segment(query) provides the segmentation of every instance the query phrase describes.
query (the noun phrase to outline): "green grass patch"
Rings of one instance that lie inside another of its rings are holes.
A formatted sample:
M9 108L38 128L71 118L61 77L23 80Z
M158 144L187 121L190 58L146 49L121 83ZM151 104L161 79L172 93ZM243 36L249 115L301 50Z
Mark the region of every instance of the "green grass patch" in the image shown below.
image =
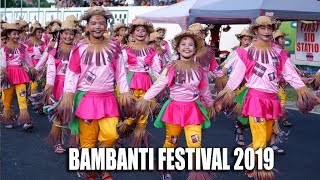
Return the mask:
M296 90L289 85L286 87L286 91L287 101L296 101Z

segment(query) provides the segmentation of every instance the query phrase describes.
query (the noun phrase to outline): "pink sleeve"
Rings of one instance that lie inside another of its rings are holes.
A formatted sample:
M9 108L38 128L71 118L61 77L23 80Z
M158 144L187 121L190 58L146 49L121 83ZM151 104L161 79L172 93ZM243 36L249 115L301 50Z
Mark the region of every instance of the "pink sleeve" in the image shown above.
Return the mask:
M282 72L283 78L295 89L301 88L301 87L305 86L305 85L298 74L293 65L291 60L289 59L287 59L284 65Z
M157 78L159 77L161 70L161 59L160 61L159 56L157 53L154 57L152 65L151 69L152 67L152 74Z
M75 93L77 88L78 80L80 76L80 73L76 73L72 71L68 68L66 72L64 86L64 92L66 92Z
M48 58L48 53L49 52L45 51L44 52L41 56L39 62L36 64L35 69L39 71L40 70L44 67Z
M165 49L167 54L170 60L171 60L172 54L171 50L170 49L169 44L166 40Z
M78 48L76 48L72 53L70 58L68 68L65 76L64 91L64 92L68 92L75 93L76 91L77 85L81 70L80 63L80 57Z
M56 73L55 61L54 57L50 54L48 58L47 65L46 83L47 84L48 84L53 86L55 81Z
M165 68L158 79L157 79L146 93L144 96L144 100L145 99L149 101L156 96L165 88L168 83L168 79L169 79L167 74L168 70L169 69Z
M25 60L27 66L30 67L34 67L31 56L32 55L28 53L28 47L26 46L24 46L24 51L20 53L23 53L21 54L21 58Z
M209 84L205 81L207 80L202 80L199 87L200 89L199 93L201 102L203 103L203 105L207 107L212 105L214 101L213 100L212 96L209 89ZM201 86L203 87L200 87Z
M244 63L238 55L237 53L234 58L233 69L231 73L228 81L226 87L234 91L241 83L243 80L245 76L246 72L246 67Z
M76 73L80 73L81 72L80 63L80 58L79 49L75 47L74 51L72 51L72 53L70 57L68 68L69 69L74 72Z
M119 88L120 92L121 93L130 92L129 87L127 82L126 71L124 63L122 54L120 52L119 58L116 60L114 60L115 66L113 67L117 68L115 70L115 75L117 84Z
M1 51L1 67L6 68L7 67L6 54L4 48L2 48L0 49Z

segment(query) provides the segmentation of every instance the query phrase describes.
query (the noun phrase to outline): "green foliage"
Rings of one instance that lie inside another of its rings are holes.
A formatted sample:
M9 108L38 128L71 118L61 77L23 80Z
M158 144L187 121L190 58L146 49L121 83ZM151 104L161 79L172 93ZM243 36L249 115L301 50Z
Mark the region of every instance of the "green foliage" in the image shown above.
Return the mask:
M6 3L6 8L17 8L21 7L21 0L1 0L1 8L4 8L5 1ZM38 7L38 0L32 0L32 3L26 3L26 2L22 0L22 7ZM52 7L50 6L54 3L49 3L45 0L40 0L40 7Z

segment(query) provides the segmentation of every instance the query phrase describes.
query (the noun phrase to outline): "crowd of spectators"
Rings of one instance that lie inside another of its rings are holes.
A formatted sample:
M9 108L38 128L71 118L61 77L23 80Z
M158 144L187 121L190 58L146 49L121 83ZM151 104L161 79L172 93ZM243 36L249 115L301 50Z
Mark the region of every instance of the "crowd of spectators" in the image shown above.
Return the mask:
M184 0L85 0L81 1L75 0L55 0L56 7L62 8L77 7L81 7L100 6L106 7L115 6L164 6L171 5L182 1Z

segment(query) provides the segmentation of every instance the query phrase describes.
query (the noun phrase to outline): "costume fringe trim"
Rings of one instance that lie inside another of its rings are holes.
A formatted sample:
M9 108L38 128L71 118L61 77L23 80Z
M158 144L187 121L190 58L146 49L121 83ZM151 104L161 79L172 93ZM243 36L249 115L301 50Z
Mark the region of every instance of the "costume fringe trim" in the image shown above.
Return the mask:
M69 148L78 148L80 143L79 138L79 136L75 134L71 133L70 134L68 145Z
M13 117L13 113L11 109L5 109L3 110L2 121L0 121L4 124L9 124L7 125L12 124L15 122Z
M207 47L204 47L200 49L196 56L196 61L203 67L208 67L213 59L215 59L215 53L211 48Z
M234 92L226 87L221 91L219 92L215 100L214 106L217 113L218 113L225 110L229 112L230 111L234 108L234 102L235 96Z
M120 95L118 99L120 107L120 112L125 114L122 116L124 117L134 117L135 113L134 102L135 104L135 99L133 95L131 93L127 92L128 93L120 93Z
M215 88L217 93L218 92L222 91L225 87L227 83L228 79L228 78L227 76L224 76L220 77L216 77L215 84Z
M151 143L149 135L146 129L146 127L136 126L136 127L132 134L131 134L129 146L132 148L149 148L151 147Z
M117 128L119 136L120 139L124 139L124 138L129 136L134 130L135 126L135 124L130 125L125 122L126 121L122 121L118 123Z
M31 117L29 115L27 107L26 109L20 109L20 113L18 118L18 122L21 124L31 124L32 122Z
M45 43L43 41L38 39L34 36L32 36L27 40L27 44L30 46L35 46L36 47L41 46Z
M310 92L306 86L297 89L297 106L300 111L304 113L305 113L312 110L318 103L317 98L312 92Z
M62 99L62 100L58 108L58 117L61 121L61 125L65 125L65 124L73 122L74 117L73 110L74 93L64 93Z
M150 100L150 101L143 99L145 98L141 98L137 101L136 105L136 108L140 116L141 115L147 115L151 114L155 111L159 109L160 109L160 104L154 100Z
M52 127L50 132L46 139L45 138L45 143L49 145L55 145L59 143L61 143L61 141L62 129L59 127L57 126L61 126L60 122L54 121L53 122Z

